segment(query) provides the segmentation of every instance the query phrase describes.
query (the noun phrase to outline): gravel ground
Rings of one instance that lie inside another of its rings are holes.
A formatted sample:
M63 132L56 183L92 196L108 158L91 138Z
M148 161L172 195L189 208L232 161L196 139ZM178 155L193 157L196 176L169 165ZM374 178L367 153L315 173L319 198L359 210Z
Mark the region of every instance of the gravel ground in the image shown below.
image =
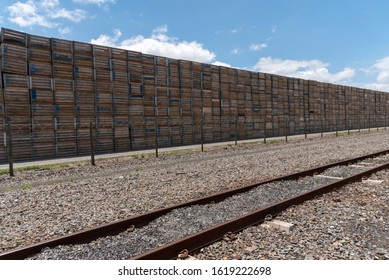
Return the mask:
M202 154L196 150L165 153L157 159L149 155L98 161L96 167L92 167L85 163L75 163L63 168L17 172L13 179L6 175L0 175L0 251L18 247L130 216L203 196L215 192L233 188L254 181L281 175L315 166L388 148L386 141L388 134L386 130L369 134L357 134L346 137L328 137L285 143L239 145L239 147L225 146L209 148Z
M201 250L194 257L200 259L284 259L292 260L317 259L378 260L389 258L389 171L382 171L372 175L371 179L385 180L382 184L373 186L361 183L351 184L331 193L326 194L315 199L290 208L280 214L276 219L294 224L295 228L289 233L262 225L251 227L236 235L234 240L217 242Z
M322 175L327 176L341 178L346 178L364 171L364 170L369 168L367 165L366 168L360 167L339 166L335 166L337 167L330 168L326 170L322 173Z

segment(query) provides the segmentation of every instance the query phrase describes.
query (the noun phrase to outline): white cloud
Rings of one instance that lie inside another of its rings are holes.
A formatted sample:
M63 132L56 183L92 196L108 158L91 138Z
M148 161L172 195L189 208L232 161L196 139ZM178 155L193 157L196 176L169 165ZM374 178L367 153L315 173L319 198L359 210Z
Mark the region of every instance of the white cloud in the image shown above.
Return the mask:
M351 68L345 68L341 71L336 73L330 73L328 69L329 64L323 62L319 60L290 60L274 59L271 57L264 57L259 59L258 63L253 67L257 71L269 73L306 79L316 80L324 82L339 83L346 83L351 81L355 74L355 70Z
M59 0L41 0L40 2L42 6L46 8L47 9L51 9L49 8L53 9L60 5Z
M26 3L17 2L7 8L10 16L9 19L12 22L17 24L22 27L32 26L33 25L37 25L45 27L54 27L58 24L48 21L47 17L38 13L39 8L34 1L30 1L24 2Z
M69 27L65 27L63 28L59 27L58 30L58 31L62 36L68 34L72 33L71 32L71 29Z
M114 0L73 0L73 2L83 4L95 4L101 6L103 6L109 4L115 4L116 1Z
M231 54L235 55L239 54L240 50L239 48L233 48L235 49L231 50Z
M63 8L48 16L55 19L58 18L62 18L67 19L74 22L79 22L86 17L86 13L84 10L78 9L71 11L70 11Z
M91 42L92 44L108 46L113 47L118 47L117 42L121 36L122 34L120 30L119 29L115 29L113 30L114 34L113 36L106 35L104 34L100 35L97 39L92 39Z
M156 27L153 31L153 35L158 34L164 34L168 32L168 27L165 23L164 25Z
M6 10L9 12L9 20L14 23L22 27L28 27L36 25L44 27L52 28L60 26L60 23L53 20L57 19L66 19L75 22L79 22L86 17L86 12L80 9L70 10L63 8L58 0L45 0L35 1L29 0L25 2L17 2L12 5L8 6Z
M140 52L156 55L179 59L191 60L206 63L210 63L215 60L216 55L212 52L204 48L203 45L195 41L190 42L184 41L179 41L178 38L167 36L168 29L167 25L163 25L154 29L150 37L145 37L141 35L134 36L128 39L120 40L122 34L120 30L116 29L115 28L113 36L102 34L96 39L91 40L92 44L104 45L113 47L117 47Z
M378 60L370 67L366 69L363 69L363 73L364 71L366 75L376 75L376 82L374 83L366 84L366 87L377 90L388 91L389 91L389 56Z
M110 4L114 4L117 2L114 0L73 0L73 2L86 5L92 4L90 5L97 5L104 10L108 11L109 10L109 6Z
M252 51L258 51L262 49L267 48L267 44L261 43L263 44L251 44L249 49Z
M212 63L213 65L217 66L232 67L231 65L223 62L217 61L216 61Z

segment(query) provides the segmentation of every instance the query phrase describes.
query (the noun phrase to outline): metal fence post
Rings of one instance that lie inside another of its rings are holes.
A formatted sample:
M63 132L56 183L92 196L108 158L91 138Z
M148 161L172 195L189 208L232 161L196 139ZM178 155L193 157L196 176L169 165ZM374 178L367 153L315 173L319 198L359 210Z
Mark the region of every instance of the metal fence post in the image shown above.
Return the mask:
M370 133L370 114L369 112L368 125L368 133Z
M91 156L91 162L92 166L95 166L95 151L94 134L93 124L94 123L90 122L90 140Z
M237 134L237 127L238 117L236 117L235 120L235 146L237 146L238 137Z
M204 133L203 128L204 130L203 120L203 116L201 119L201 150L203 153L204 149Z
M157 159L159 155L158 152L159 145L158 140L158 126L156 123L155 128L155 155Z
M266 120L264 123L264 144L266 144Z
M11 127L10 123L7 123L6 128L7 141L8 151L9 170L9 174L12 178L14 175L13 161L12 136Z

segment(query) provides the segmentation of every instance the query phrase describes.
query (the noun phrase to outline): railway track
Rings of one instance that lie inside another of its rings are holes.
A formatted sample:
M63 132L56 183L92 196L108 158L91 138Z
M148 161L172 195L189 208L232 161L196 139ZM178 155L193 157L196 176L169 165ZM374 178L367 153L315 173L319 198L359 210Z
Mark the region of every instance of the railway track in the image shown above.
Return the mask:
M273 200L266 201L261 205L255 205L256 209L245 209L246 213L238 214L234 217L223 217L228 219L203 226L200 231L197 227L192 233L181 227L183 236L179 238L167 239L163 241L156 241L157 245L150 248L137 248L131 252L124 252L125 258L142 259L175 259L181 250L193 251L222 238L229 232L235 232L261 222L269 215L273 216L290 206L297 204L342 186L359 180L371 174L389 167L389 157L385 156L389 153L389 149L380 152L338 162L296 173L260 182L255 184L209 196L126 219L43 242L29 246L0 253L0 259L24 259L39 253L45 248L53 248L57 246L64 248L69 244L73 248L77 248L77 244L83 244L91 242L90 248L96 245L97 240L104 240L105 236L126 235L135 235L135 239L143 236L142 228L150 227L154 220L159 220L163 223L168 223L169 215L180 209L186 209L193 207L211 208L216 207L221 203L241 194L248 193L248 197L255 197L254 191L261 189L266 191L272 189L272 184L282 184L277 188L278 196L273 194ZM282 182L293 182L304 187L300 190L286 197L278 195L286 188ZM158 231L155 226L151 226L151 232L156 233L151 238L144 240L147 244L152 239L158 239ZM352 174L346 178L340 178L336 175L343 172ZM93 254L76 256L76 258L95 258ZM123 239L115 240L119 247L123 245ZM112 251L105 258L116 258ZM88 251L81 247L76 253ZM63 258L71 258L74 252ZM324 173L324 176L314 176L320 173ZM108 238L106 245L113 240ZM354 166L346 168L347 164ZM189 215L185 211L183 215ZM52 249L44 249L48 252ZM258 195L263 196L263 192ZM113 250L118 247L113 246ZM119 258L124 258L122 254Z

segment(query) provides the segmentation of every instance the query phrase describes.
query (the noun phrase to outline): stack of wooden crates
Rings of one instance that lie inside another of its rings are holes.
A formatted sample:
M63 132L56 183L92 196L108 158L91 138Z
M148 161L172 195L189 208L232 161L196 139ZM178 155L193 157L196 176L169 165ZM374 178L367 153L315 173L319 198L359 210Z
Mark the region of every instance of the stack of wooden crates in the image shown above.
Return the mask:
M23 160L88 154L90 150L90 124L94 127L95 144L97 153L115 152L162 147L197 144L203 139L205 143L319 132L387 126L388 93L352 87L218 66L145 54L138 52L60 39L37 36L3 28L1 32L0 50L0 162L7 161L5 125L11 124L15 160Z

